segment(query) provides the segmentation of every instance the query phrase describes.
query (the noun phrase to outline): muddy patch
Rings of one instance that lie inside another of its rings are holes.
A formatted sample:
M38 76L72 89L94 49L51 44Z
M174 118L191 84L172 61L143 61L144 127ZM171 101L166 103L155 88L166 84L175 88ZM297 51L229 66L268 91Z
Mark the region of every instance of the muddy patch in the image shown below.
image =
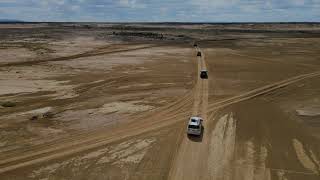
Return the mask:
M81 53L92 50L99 47L104 46L110 45L113 43L111 42L98 40L93 37L87 36L79 36L81 37L71 38L67 39L53 42L50 42L49 45L52 50L55 52L50 55L54 56L58 56L58 57L71 55L79 53Z
M311 149L309 153L310 155L311 153L312 157L309 157L306 150L303 145L299 140L295 139L293 139L293 145L297 155L298 159L303 166L307 169L317 174L320 169L318 169L319 165L320 167L319 160L315 159L312 159L316 157L315 156Z
M73 90L76 87L73 85L68 85L69 81L65 81L43 80L0 80L0 95L16 94L23 93L34 93L42 91L53 92L55 93L49 95L55 99L61 99L72 98L78 96Z
M236 121L233 117L233 113L227 114L218 119L214 129L211 135L211 139L209 147L210 148L208 165L210 174L210 177L215 179L217 178L230 177L227 169L229 169L231 164L234 157L235 145L236 125ZM221 163L215 163L219 161Z
M66 69L62 67L57 67L38 65L33 66L28 66L6 67L0 68L0 95L21 94L27 94L41 92L52 92L48 95L54 99L62 99L76 97L77 95L74 91L75 85L71 85L69 80L54 80L53 78L68 74L72 75L73 73Z
M36 53L24 48L13 48L7 47L11 49L1 49L0 47L0 56L1 56L0 60L0 64L5 64L10 63L23 61L27 61L32 59L36 57Z
M120 122L123 122L127 120L126 115L142 112L150 110L154 108L153 106L143 104L142 101L130 101L124 102L118 101L120 102L113 102L104 104L100 107L94 109L74 110L67 110L57 115L53 120L59 121L66 122L70 125L69 128L72 129L90 129L99 127L104 126L118 126Z
M301 116L312 117L316 116L320 116L320 106L316 106L312 107L306 107L299 109L296 110L297 115Z
M152 83L144 83L142 84L137 84L131 85L121 86L117 88L119 89L125 89L132 88L147 87L153 85Z
M8 115L0 116L0 119L1 117L3 123L0 127L4 127L7 125L3 122L17 122L34 121L42 119L51 118L55 115L56 111L53 107L44 107L42 108L36 109L24 112L18 113L13 113Z
M129 101L127 102L116 102L105 104L99 110L99 112L104 113L133 113L145 111L155 108L152 106L139 104L137 104L142 102L140 101Z
M140 163L144 156L156 141L156 138L149 138L147 139L134 139L118 144L102 148L80 156L75 157L63 162L59 163L54 163L37 169L32 171L28 176L30 178L37 178L35 179L47 178L52 176L59 177L59 173L63 172L65 174L72 174L73 177L79 177L90 168L95 167L94 172L89 172L85 176L91 175L95 176L94 173L104 174L115 168L121 169L119 176L122 176L121 172L127 171L129 167L135 166ZM79 172L78 175L72 173L73 172Z

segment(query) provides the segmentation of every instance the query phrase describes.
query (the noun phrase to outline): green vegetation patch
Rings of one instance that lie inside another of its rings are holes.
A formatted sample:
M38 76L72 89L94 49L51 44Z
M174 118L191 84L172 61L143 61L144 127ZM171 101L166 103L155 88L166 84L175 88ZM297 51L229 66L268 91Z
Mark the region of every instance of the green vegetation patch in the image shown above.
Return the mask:
M16 106L16 102L8 101L4 101L6 102L0 102L0 105L3 107L15 107Z

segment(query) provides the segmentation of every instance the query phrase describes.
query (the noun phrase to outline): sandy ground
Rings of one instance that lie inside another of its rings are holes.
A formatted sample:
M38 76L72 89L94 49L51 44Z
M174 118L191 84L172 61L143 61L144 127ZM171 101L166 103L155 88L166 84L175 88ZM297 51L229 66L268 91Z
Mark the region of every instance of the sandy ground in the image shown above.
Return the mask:
M29 59L35 58L35 53L28 50L24 48L18 48L14 49L8 49L10 50L4 49L0 49L0 52L2 56L1 61L3 62L0 62L1 63L13 62L17 62Z
M92 32L82 29L74 35L65 37L58 32L69 31L65 29L48 30L42 27L41 32L49 37L37 35L37 42L46 43L33 48L33 44L28 44L36 34L26 28L23 45L16 39L3 39L7 44L14 43L14 47L2 46L0 53L9 60L0 58L0 179L185 179L311 179L319 179L320 169L319 79L320 75L319 52L319 39L317 33L301 34L296 32L266 33L231 32L211 35L209 30L205 39L203 33L195 49L191 42L171 41L158 42L154 40L150 42L138 38L134 43L115 38L111 32L110 39L103 37L106 33L100 29ZM204 118L204 132L200 137L186 136L186 124L190 116L197 116ZM175 30L166 30L163 34L170 34L170 38L182 33L186 36L196 37L198 27L185 25L179 32ZM199 79L199 69L209 69L209 80ZM206 25L206 30L220 27ZM298 27L283 26L289 31ZM197 51L203 52L201 57L196 57ZM8 102L14 103L14 107L7 107ZM225 28L237 29L242 27L236 26ZM4 32L15 34L12 29Z

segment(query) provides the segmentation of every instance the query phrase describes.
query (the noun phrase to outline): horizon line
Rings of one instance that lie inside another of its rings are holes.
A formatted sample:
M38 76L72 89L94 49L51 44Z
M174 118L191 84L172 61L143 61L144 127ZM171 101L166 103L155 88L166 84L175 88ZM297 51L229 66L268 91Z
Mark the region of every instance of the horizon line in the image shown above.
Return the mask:
M30 21L16 20L4 19L2 22L0 18L0 24L17 23L68 23L95 23L124 24L140 24L138 23L145 24L163 24L167 23L168 24L301 24L305 23L312 24L320 24L320 21L237 21L231 22L226 21L216 22L211 22L201 21L197 22L187 21L140 21Z

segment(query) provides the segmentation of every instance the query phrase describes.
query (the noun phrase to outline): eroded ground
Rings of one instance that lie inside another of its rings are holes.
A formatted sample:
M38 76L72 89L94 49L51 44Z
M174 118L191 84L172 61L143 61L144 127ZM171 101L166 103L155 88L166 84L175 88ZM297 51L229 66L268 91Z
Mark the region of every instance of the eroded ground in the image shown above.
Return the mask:
M225 31L221 30L221 26L200 25L170 26L145 25L145 29L141 31L141 25L121 28L117 25L107 25L103 28L60 27L56 25L51 28L40 26L8 29L6 26L0 29L5 34L9 35L2 39L0 50L0 130L0 179L267 179L319 179L320 169L320 96L319 91L320 61L319 57L320 47L319 34L317 26L302 26L297 30L289 25L259 26L255 27L227 26ZM204 118L204 134L199 138L186 136L186 124L190 115L198 115ZM209 80L200 79L198 73L199 69L209 69ZM197 50L202 52L202 57L196 57ZM197 41L198 47L193 47L193 41Z

